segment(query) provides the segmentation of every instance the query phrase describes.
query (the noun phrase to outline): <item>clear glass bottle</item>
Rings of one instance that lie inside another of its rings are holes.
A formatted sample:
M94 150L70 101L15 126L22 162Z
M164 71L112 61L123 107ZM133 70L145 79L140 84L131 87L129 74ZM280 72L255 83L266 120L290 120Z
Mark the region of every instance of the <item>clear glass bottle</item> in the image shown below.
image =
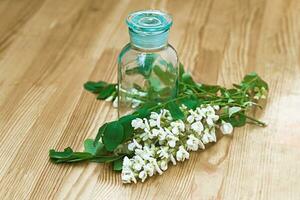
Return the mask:
M122 50L119 56L118 61L118 113L119 117L131 112L143 102L154 101L158 103L173 98L177 95L178 87L178 78L179 70L178 63L179 63L177 54L175 50L168 42L169 30L172 24L172 20L171 16L158 10L143 10L129 14L129 15L126 21L129 29L130 41Z

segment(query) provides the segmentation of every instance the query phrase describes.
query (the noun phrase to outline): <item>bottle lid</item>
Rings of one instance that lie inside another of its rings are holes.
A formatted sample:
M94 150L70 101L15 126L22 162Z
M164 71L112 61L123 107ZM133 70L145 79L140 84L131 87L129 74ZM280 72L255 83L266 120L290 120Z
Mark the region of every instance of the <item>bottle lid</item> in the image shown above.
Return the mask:
M143 10L141 11L134 12L128 15L126 22L129 28L129 33L131 38L131 42L136 46L142 48L147 48L153 49L161 47L167 44L169 30L172 24L172 17L166 13L158 10Z

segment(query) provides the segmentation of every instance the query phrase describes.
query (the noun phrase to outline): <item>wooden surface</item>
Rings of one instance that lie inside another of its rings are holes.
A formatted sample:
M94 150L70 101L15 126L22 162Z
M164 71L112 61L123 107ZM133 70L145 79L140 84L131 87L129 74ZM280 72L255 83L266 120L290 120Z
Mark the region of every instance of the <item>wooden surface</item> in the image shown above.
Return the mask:
M0 7L0 199L162 199L279 199L300 199L300 18L300 0L181 0L157 1L123 0L0 0ZM146 8L156 8L170 12L174 18L174 25L171 30L170 42L178 51L181 60L197 79L206 83L229 85L234 82L239 82L246 73L256 70L270 85L270 93L266 109L262 112L258 110L255 114L270 125L266 128L260 128L248 125L242 128L236 129L233 137L224 137L216 144L205 152L193 153L189 161L170 168L164 175L153 178L143 184L131 185L122 185L119 174L113 172L108 165L95 164L55 165L48 161L48 150L52 148L61 149L70 146L77 150L82 150L84 138L94 137L98 128L103 122L116 118L116 112L109 103L96 101L94 96L84 91L81 85L88 80L116 81L116 61L119 50L128 42L128 34L124 20L129 12Z

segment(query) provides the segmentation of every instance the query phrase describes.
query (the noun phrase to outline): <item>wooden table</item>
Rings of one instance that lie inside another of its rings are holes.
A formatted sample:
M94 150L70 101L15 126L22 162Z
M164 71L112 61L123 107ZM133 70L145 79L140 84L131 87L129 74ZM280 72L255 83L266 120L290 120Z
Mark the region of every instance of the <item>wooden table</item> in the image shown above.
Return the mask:
M0 162L0 199L156 199L300 199L300 18L300 0L225 0L219 1L205 0L165 1L118 0L1 0L0 5ZM171 30L170 43L178 50L181 60L198 81L229 86L235 82L239 82L245 74L251 71L257 71L270 85L270 94L265 111L259 111L255 114L270 125L265 129L249 125L236 129L233 137L224 137L211 148L203 152L193 153L189 161L170 168L164 175L150 179L143 184L131 185L122 185L120 175L112 171L110 166L92 163L68 165L55 165L48 160L48 150L52 148L61 149L70 146L76 150L82 150L84 138L94 138L99 126L106 121L116 118L116 111L109 103L97 101L94 96L83 90L82 84L88 80L96 80L117 81L117 56L121 49L129 40L126 26L124 20L129 12L147 8L155 8L170 12L174 18L174 25Z

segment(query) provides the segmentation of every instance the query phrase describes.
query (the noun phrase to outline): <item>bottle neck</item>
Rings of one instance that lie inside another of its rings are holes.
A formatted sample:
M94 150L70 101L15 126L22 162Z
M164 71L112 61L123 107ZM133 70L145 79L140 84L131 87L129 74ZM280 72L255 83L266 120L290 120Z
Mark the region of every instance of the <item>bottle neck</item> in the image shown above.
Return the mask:
M131 44L132 45L136 47L141 49L145 49L150 50L159 49L167 45L168 43L169 30L164 31L160 33L152 34L139 33L129 29L130 40Z

